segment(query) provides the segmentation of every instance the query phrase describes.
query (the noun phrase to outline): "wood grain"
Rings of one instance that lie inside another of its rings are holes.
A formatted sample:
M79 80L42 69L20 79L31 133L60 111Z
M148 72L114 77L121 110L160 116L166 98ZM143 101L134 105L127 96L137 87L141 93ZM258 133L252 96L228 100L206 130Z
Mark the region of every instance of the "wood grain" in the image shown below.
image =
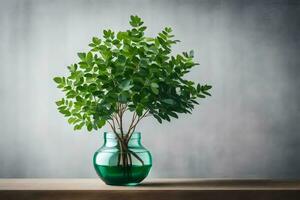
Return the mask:
M140 199L145 200L163 200L168 199L176 200L183 199L187 200L202 199L200 200L228 199L232 200L239 199L247 200L253 199L264 200L273 199L271 200L288 199L300 200L300 181L270 180L225 180L203 179L150 179L137 186L111 186L105 185L100 179L0 179L0 200L13 200L17 199L32 200L46 200L50 199L61 200L75 200L79 199L90 200L127 200L136 200Z

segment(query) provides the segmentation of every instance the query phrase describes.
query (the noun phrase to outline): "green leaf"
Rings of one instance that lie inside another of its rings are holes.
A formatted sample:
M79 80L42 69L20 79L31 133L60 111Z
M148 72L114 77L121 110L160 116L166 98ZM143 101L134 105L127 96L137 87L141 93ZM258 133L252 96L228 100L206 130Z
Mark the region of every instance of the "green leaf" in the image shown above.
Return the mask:
M191 102L193 102L193 103L198 105L200 104L196 101L192 99L191 98Z
M60 83L62 83L62 78L58 77L53 78L54 81L59 84Z
M143 24L144 23L140 20L142 19L137 16L135 16L131 15L130 17L131 21L129 22L131 26L136 27L137 27Z
M156 88L151 87L152 92L157 95L159 94L159 90Z
M65 116L66 117L70 116L71 114L71 112L67 110L62 110L62 112Z
M124 94L120 94L118 98L119 102L124 103L128 102L127 101L127 96Z
M153 93L157 95L158 93L159 95L159 89L158 91L159 85L156 83L151 83L150 87L151 85L151 91L152 89Z
M123 90L124 91L129 90L133 87L132 86L131 84L130 86L131 82L130 80L124 80L124 82L123 80L119 86L119 88Z
M136 108L136 112L138 116L142 116L143 112L143 105L142 104L138 104Z
M175 118L178 118L178 115L174 112L168 112L169 115Z
M81 122L81 123L74 126L74 130L78 130L82 129L83 125L84 127L85 122Z
M164 29L167 33L171 33L172 32L172 28L170 27L165 27L165 29Z
M57 106L65 105L64 104L64 99L60 100L55 102Z
M99 120L98 120L97 124L98 128L101 128L105 125L106 121L107 120L101 119Z
M212 95L210 93L206 91L202 91L202 93L207 95L210 96Z
M86 125L87 129L90 133L91 130L92 132L93 126L91 122L86 122Z
M105 38L109 38L110 36L110 30L103 30L104 39Z
M162 120L158 115L154 114L152 115L156 118L159 123L162 123Z
M70 65L68 68L72 74L74 72L77 70L77 64L73 64L75 65Z
M147 68L149 66L148 61L147 59L141 59L140 62L140 67L145 68Z
M101 41L99 38L95 37L93 37L92 40L94 44L98 45L102 42Z
M71 117L68 119L68 123L71 124L77 119L73 117Z
M200 84L197 84L197 92L199 93L201 91L201 87Z
M156 83L151 83L151 87L155 88L159 88L159 85Z
M121 41L122 40L127 39L128 35L128 33L126 32L119 32L117 35L117 39Z
M83 61L85 61L86 57L86 53L77 53L78 57Z
M116 61L117 64L121 66L124 66L126 62L126 57L124 55L120 55Z
M177 103L172 99L163 99L162 102L163 102L170 105L174 105Z
M120 41L116 39L112 41L112 44L117 45L121 42Z
M96 48L94 47L98 46L93 43L91 43L87 46L93 47L91 48Z
M88 65L91 65L93 60L93 54L90 52L89 51L86 57L86 61Z
M213 87L209 85L205 85L201 87L204 89L202 90L208 90L212 88Z
M205 96L201 94L196 95L200 98L205 98Z
M143 32L148 28L145 26L142 27L141 28L140 26L139 31Z
M73 98L77 96L77 93L75 91L71 90L68 92L67 91L66 97L69 98Z
M166 120L170 122L170 119L168 115L166 114L165 113L164 117Z

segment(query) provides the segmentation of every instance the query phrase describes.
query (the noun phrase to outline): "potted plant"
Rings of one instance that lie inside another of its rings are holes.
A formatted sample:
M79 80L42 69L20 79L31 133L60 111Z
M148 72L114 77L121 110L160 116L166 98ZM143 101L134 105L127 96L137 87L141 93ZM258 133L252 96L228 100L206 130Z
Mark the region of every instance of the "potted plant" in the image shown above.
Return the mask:
M74 130L79 130L84 127L89 131L100 129L107 123L113 131L104 133L105 144L94 154L94 165L97 173L107 184L118 185L133 185L138 183L146 177L152 165L151 155L140 143L140 133L136 131L137 125L145 118L150 116L155 118L160 124L164 120L169 121L173 118L178 118L179 113L191 113L198 98L206 98L212 86L196 84L192 81L183 78L197 63L193 61L194 53L193 51L171 56L171 46L180 41L174 39L171 28L167 27L155 37L146 37L144 34L147 27L143 25L143 21L137 16L130 16L131 30L116 33L111 30L103 30L103 39L94 36L89 46L91 51L78 53L79 61L67 67L71 73L65 77L55 77L54 80L59 88L65 93L65 97L56 102L59 112L68 118L68 122L74 126Z

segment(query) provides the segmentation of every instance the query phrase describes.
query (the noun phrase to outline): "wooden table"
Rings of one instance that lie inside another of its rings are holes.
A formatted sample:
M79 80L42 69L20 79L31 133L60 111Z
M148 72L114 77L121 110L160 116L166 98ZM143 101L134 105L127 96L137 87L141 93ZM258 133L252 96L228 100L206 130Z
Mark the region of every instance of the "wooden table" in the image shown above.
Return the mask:
M300 200L300 181L286 181L264 180L228 180L196 179L148 179L138 186L124 187L126 186L107 186L99 179L0 179L0 200L13 200L17 199L28 200L48 200L52 199L57 200L142 200L177 200L181 199L188 200L227 200L225 199L235 200L239 199L244 200L248 200L252 199L259 200Z

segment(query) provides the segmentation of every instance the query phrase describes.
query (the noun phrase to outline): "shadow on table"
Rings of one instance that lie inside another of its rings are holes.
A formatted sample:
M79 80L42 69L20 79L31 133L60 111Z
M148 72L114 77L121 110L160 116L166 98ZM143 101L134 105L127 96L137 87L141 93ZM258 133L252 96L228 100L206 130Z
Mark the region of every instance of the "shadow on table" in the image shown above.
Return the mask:
M151 182L144 182L138 185L139 188L139 186L142 187L165 187L180 186L178 187L183 186L200 186L198 185L203 184L203 181L160 181L156 182L155 181Z
M204 179L202 180L173 180L159 181L143 182L136 187L188 187L186 186L193 187L236 187L234 186L243 187L243 186L248 187L254 186L263 187L272 186L272 187L276 186L281 187L291 183L286 183L286 181L284 180L267 180L257 179L249 180L237 179L211 180Z

